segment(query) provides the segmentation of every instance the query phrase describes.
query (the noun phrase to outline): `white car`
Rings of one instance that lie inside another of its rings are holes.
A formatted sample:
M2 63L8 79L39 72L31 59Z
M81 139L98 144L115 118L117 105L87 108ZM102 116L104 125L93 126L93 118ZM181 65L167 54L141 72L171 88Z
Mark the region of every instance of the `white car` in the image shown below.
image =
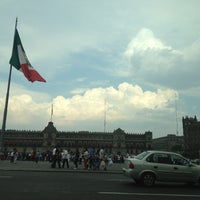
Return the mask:
M200 183L200 166L193 163L179 154L171 152L159 151L146 151L128 160L127 163L127 168L123 168L124 175L128 177L133 179L136 183L140 183L146 186L150 186L154 185L155 181L172 182L182 182L192 184Z

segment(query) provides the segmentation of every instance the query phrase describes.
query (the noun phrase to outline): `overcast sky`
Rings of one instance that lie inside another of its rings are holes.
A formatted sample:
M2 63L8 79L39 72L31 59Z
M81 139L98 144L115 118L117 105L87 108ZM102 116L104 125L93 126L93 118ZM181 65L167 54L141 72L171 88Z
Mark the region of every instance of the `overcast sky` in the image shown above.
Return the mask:
M51 104L53 104L53 122L58 131L105 131L112 132L119 127L128 133L142 133L152 130L154 138L174 134L182 135L182 117L188 116L200 118L200 31L200 0L78 0L0 0L0 6L0 113L3 120L3 115L9 70L9 61L11 54L13 42L15 20L18 16L18 22L17 26L22 43L30 62L39 73L46 79L47 83L37 82L32 83L26 80L22 73L13 68L7 119L6 129L31 130L44 130L51 118Z

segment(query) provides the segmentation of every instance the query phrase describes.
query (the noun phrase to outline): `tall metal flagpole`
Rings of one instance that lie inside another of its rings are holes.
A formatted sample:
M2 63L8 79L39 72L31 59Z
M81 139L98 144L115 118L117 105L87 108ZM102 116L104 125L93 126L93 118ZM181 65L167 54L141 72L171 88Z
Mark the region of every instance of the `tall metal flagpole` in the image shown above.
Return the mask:
M52 122L53 114L53 104L52 102L51 109L51 115L50 122Z
M5 131L6 127L7 111L8 107L9 95L10 88L11 76L12 70L12 66L10 63L10 68L8 82L6 97L4 111L2 126L2 128L0 136L0 149L4 150L3 149L3 138ZM14 35L13 43L13 47L14 49L14 45L15 33L17 31L15 31L17 27L17 23L18 19L16 18L15 26ZM13 53L13 48L12 51Z
M107 113L107 109L106 111L107 107L106 108L107 103L106 98L105 96L104 103L104 134L106 131L106 122L107 124L106 120L108 119L106 119L107 115L106 117Z
M176 135L178 136L179 133L178 128L178 117L177 104L177 98L176 100L177 95L175 93L175 110L176 114L175 112L176 116Z

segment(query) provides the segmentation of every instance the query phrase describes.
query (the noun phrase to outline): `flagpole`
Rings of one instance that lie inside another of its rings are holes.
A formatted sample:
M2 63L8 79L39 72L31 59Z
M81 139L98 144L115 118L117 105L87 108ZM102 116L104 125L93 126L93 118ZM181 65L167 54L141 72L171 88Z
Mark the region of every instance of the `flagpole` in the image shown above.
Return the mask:
M51 115L50 122L52 122L53 114L53 104L52 102L51 109Z
M104 134L106 131L106 127L107 123L106 125L107 121L106 122L107 118L106 120L107 114L107 101L105 96L104 103Z
M7 90L5 103L4 112L2 126L2 128L0 136L0 150L2 149L3 152L3 137L5 132L6 126L7 113L8 105L9 97L10 85L11 79L12 69L12 65L10 64L9 76L8 81ZM18 19L16 18L15 26L15 30L16 30L17 26L17 23ZM14 31L14 37L15 39L15 33L16 31ZM13 48L14 46L14 39L13 40Z

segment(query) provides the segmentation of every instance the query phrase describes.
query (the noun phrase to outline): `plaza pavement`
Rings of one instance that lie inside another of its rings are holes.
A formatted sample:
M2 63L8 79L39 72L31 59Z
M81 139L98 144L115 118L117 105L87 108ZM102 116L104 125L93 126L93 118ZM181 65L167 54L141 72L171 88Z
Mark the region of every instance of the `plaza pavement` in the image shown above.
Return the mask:
M65 165L65 168L58 168L56 165L56 168L51 168L51 163L47 161L40 161L37 163L34 161L18 161L15 163L10 163L10 161L8 160L0 160L0 171L30 171L57 172L74 172L93 173L122 173L122 168L127 164L123 163L114 163L110 165L107 166L107 170L106 171L102 170L85 170L83 166L83 163L77 167L79 168L75 170L74 167L75 167L73 162L69 162L69 167L68 169Z

